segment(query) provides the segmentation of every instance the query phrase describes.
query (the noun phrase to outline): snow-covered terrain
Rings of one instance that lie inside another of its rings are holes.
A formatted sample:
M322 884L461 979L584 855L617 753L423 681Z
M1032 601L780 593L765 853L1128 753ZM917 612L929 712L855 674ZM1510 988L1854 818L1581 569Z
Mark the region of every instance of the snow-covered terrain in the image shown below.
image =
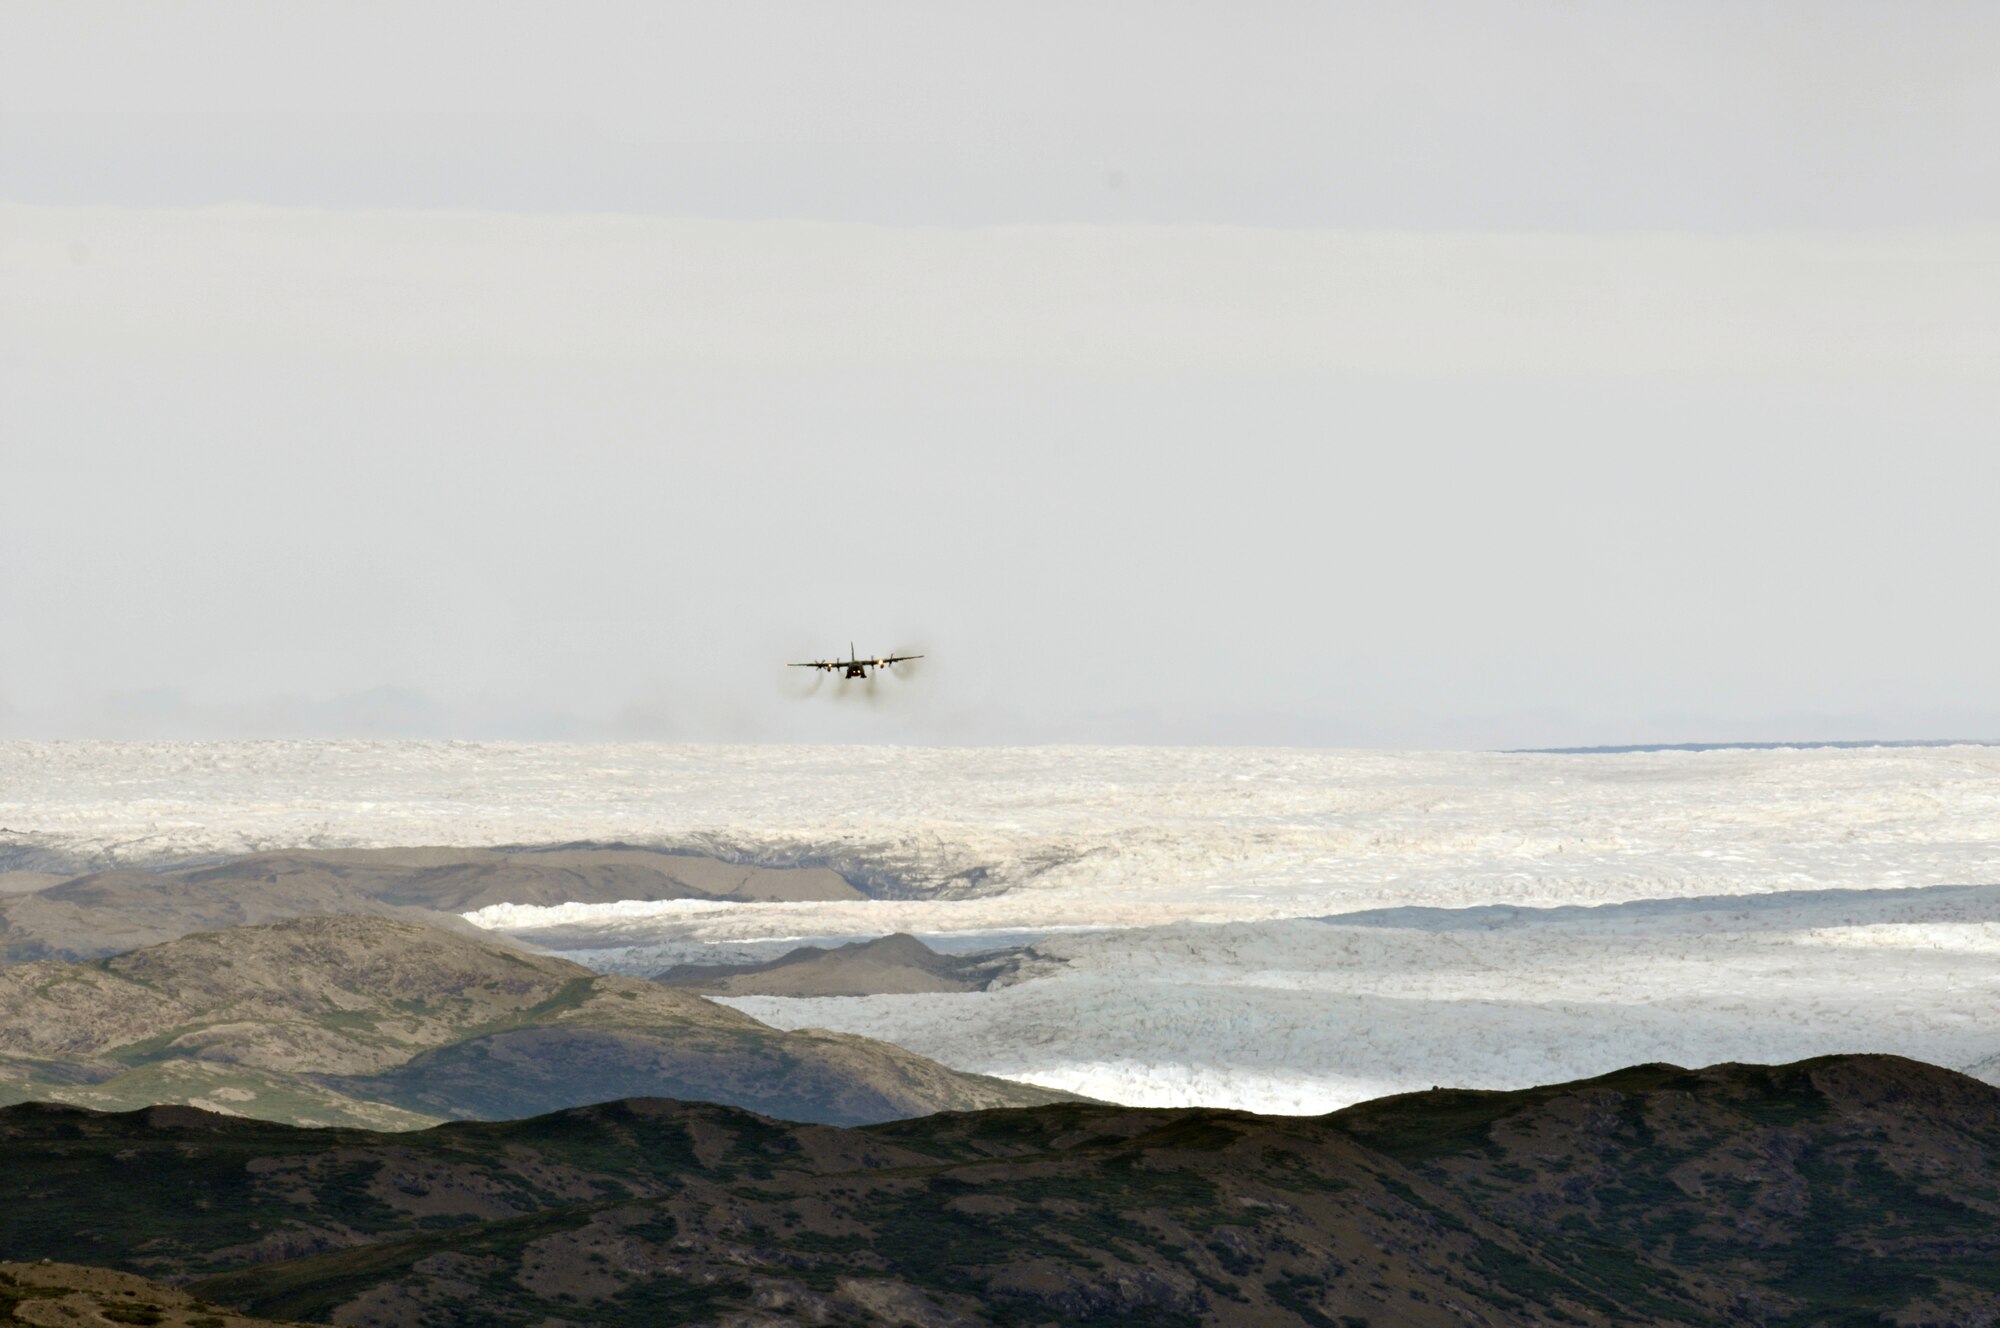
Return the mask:
M865 903L827 908L828 933L874 934L884 922L945 932L1022 925L1098 925L1310 915L1370 907L1485 903L1564 904L1802 888L1934 884L2000 877L2000 748L1681 752L1580 756L1139 748L955 749L377 743L108 744L0 742L0 868L153 862L281 847L627 841L739 852L768 861L832 861L879 894L938 901L914 912Z
M837 865L876 897L866 901L690 907L683 903L486 909L476 921L637 970L694 951L909 931L971 943L986 934L1037 937L1045 976L985 994L739 1002L764 1019L882 1035L950 1063L1129 1100L1317 1110L1382 1091L1447 1082L1497 1086L1582 1074L1641 1059L1781 1058L1829 1050L1889 1049L1960 1065L2000 1052L2000 914L1986 892L1911 889L2000 882L2000 751L1984 748L1672 752L1585 756L1146 749L839 749L382 743L145 744L0 744L0 870L159 861L274 847L628 841ZM1717 902L1579 910L1567 906L1700 899ZM1794 891L1899 891L1816 897Z

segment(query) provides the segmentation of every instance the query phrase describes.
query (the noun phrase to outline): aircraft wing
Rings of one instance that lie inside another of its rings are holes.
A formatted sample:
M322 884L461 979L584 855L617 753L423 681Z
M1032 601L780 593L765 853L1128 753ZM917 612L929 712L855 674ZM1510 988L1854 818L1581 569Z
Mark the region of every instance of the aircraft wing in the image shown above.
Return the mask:
M791 663L787 667L806 667L820 669L846 668L857 665L875 667L924 658L919 654L912 655L893 655L885 657L873 657L844 660L819 660L807 662Z

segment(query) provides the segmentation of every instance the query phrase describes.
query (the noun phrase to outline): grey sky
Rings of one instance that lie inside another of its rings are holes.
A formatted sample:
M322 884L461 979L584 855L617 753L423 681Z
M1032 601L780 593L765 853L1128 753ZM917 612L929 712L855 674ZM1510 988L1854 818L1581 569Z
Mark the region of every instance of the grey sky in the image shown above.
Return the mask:
M2000 222L2000 170L1990 146L2000 123L2000 12L1975 0L1959 3L1329 3L781 3L9 4L0 59L0 174L15 201L165 204L230 202L866 220L895 224L1090 221L1441 229L1784 229L1887 225L1958 226Z
M2000 372L2000 11L1982 5L8 6L0 34L0 734L208 735L348 732L791 739L1285 741L1461 746L1686 738L2000 735L1988 595ZM934 667L865 703L787 696L773 662L845 646L925 649Z

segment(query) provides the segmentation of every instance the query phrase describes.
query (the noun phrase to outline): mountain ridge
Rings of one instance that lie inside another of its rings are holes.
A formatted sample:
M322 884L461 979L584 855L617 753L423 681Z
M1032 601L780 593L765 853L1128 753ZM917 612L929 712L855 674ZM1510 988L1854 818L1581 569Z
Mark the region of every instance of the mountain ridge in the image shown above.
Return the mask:
M653 980L669 987L718 996L766 995L811 997L889 994L957 993L985 990L1014 976L1022 964L1019 950L963 956L941 955L907 932L831 947L803 945L767 962L747 964L679 964L653 976Z
M791 1124L722 1106L636 1098L516 1122L453 1124L407 1135L302 1130L175 1107L110 1116L57 1105L0 1109L0 1249L75 1261L83 1253L149 1276L189 1279L196 1294L248 1313L391 1328L472 1317L492 1324L797 1323L1288 1325L1754 1325L1993 1323L2000 1299L2000 1091L1949 1070L1886 1056L1830 1056L1783 1066L1636 1066L1592 1079L1507 1093L1435 1089L1309 1118L1071 1103L924 1117L857 1129Z
M569 961L398 918L349 913L199 933L86 964L46 961L0 969L0 1101L42 1097L87 1105L136 1106L142 1092L300 1123L411 1127L488 1110L520 1116L671 1085L676 1092L853 1124L952 1107L1027 1105L1068 1095L951 1070L883 1042L823 1031L784 1033L724 1006L641 979L601 975Z
M860 899L864 893L825 867L761 867L708 857L621 845L556 845L486 849L434 847L272 851L162 868L118 867L40 883L24 878L33 888L0 893L0 964L100 958L196 932L279 921L296 916L357 913L413 918L471 930L457 915L496 904L528 905L690 899L754 902Z

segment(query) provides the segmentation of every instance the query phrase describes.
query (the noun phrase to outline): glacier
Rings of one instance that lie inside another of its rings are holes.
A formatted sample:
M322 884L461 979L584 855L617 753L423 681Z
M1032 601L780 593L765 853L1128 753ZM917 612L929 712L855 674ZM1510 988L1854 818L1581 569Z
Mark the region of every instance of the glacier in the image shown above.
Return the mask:
M1134 1103L1309 1112L1432 1083L1501 1088L1578 1076L1641 1060L1787 1059L1828 1051L1890 1050L1953 1066L1987 1062L1999 1052L2000 751L1983 747L1664 751L1577 755L1141 748L840 748L382 742L0 743L0 870L140 865L281 848L622 842L843 870L870 899L811 903L498 906L472 920L608 969L644 971L681 959L907 931L957 950L999 941L1033 944L1027 980L987 992L916 997L738 998L731 1003L781 1027L823 1027L884 1037L949 1064Z
M1758 896L1753 910L1739 897L1570 909L1420 910L1092 934L1039 941L1032 949L1039 977L988 992L929 996L727 999L723 1002L786 1028L823 1027L880 1037L951 1063L1140 1106L1224 1105L1271 1113L1319 1113L1386 1093L1441 1085L1507 1089L1577 1079L1636 1063L1781 1062L1840 1051L1889 1051L1960 1068L2000 1053L2000 886L1885 891L1814 891Z

